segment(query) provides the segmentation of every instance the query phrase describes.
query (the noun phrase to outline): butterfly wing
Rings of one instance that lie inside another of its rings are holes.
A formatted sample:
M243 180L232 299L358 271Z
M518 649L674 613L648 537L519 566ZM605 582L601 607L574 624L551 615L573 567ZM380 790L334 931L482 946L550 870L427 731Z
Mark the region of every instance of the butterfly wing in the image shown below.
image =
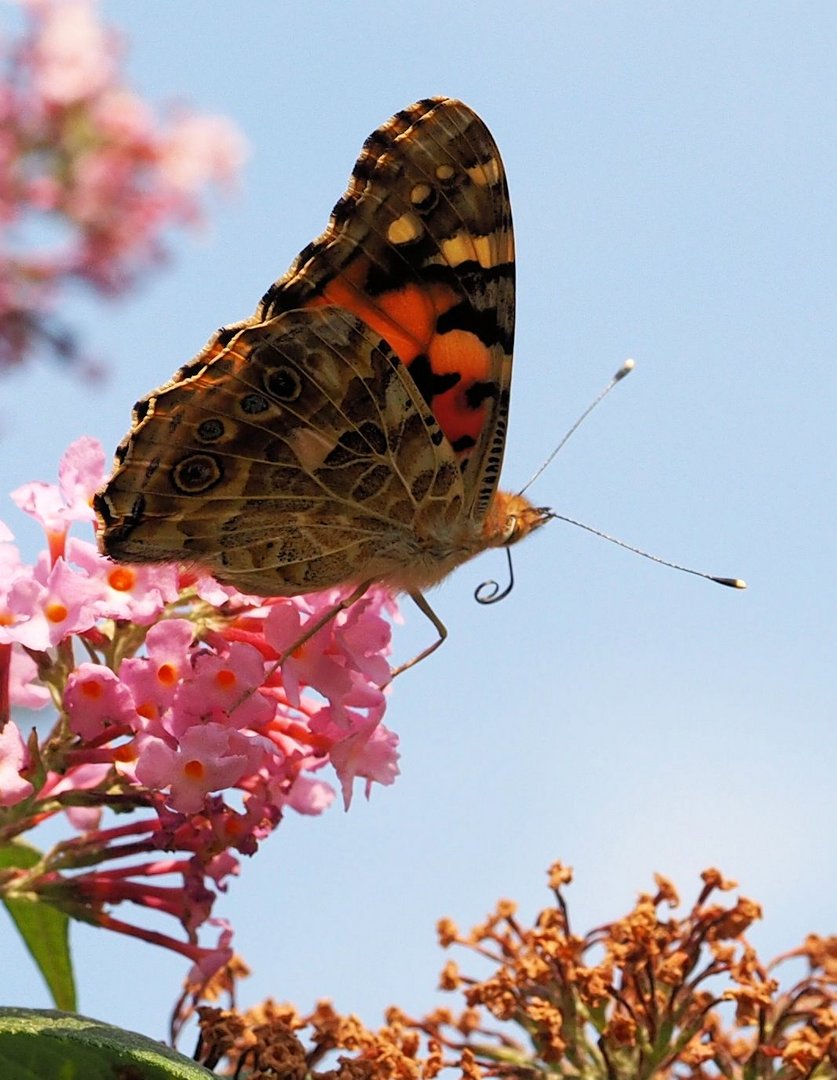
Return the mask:
M514 247L508 188L500 153L487 127L471 109L454 99L426 99L397 114L369 137L355 166L348 190L334 209L327 230L307 247L263 299L256 316L264 318L295 307L335 303L358 316L393 347L436 417L459 462L466 491L465 511L477 520L483 518L499 478L506 435L514 327Z
M513 331L513 267L509 202L499 153L485 126L466 106L447 98L420 102L393 118L367 140L345 197L337 204L326 232L304 250L285 276L269 290L253 318L221 330L198 356L135 408L133 429L119 447L114 475L97 498L103 550L118 560L133 562L191 561L241 589L266 595L290 595L360 580L387 580L406 587L435 579L449 552L433 538L449 535L464 521L478 527L497 484L504 442ZM411 578L411 566L423 559L428 567Z
M104 524L103 548L124 562L192 562L242 591L268 595L292 595L356 581L387 578L393 567L416 558L419 552L404 549L415 538L436 531L461 513L463 497L461 474L437 424L389 346L341 308L293 311L239 332L230 344L189 376L170 383L138 405L142 417L116 454L123 461L95 503Z

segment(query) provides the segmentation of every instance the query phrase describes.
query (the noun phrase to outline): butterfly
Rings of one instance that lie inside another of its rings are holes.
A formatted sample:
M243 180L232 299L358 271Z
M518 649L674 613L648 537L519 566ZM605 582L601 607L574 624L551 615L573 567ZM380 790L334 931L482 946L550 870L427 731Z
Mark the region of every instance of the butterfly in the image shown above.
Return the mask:
M412 597L438 630L439 638L418 660L438 646L447 632L423 593L482 550L513 544L547 521L551 512L497 488L507 431L514 327L514 246L508 187L499 151L484 122L467 106L452 98L427 98L398 113L369 136L323 234L308 245L263 297L253 317L221 328L196 357L134 407L132 429L117 449L114 473L94 499L102 551L116 561L138 563L186 562L249 594L289 596L352 585L351 601L376 582Z

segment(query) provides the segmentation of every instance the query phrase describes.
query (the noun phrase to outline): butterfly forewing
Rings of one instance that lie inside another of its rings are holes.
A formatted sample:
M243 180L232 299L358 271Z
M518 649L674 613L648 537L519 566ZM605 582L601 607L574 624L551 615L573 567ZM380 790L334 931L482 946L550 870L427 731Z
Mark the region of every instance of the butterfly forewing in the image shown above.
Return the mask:
M484 513L498 480L505 438L514 328L514 255L510 204L501 156L486 126L466 105L449 99L428 99L404 110L370 136L355 167L348 191L335 207L328 229L302 253L262 301L262 316L306 304L336 303L357 314L392 345L436 416L462 467L468 512L479 519Z

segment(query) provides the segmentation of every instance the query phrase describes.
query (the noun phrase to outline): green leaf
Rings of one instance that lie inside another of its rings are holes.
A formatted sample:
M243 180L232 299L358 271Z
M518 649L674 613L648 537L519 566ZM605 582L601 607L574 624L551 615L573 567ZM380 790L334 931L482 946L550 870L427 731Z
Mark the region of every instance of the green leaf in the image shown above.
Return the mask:
M44 902L19 898L3 900L3 902L43 978L57 1007L71 1011L76 1008L76 992L69 943L69 917L63 912ZM0 868L30 868L42 858L41 853L35 848L20 842L11 842L0 847Z
M123 1030L86 1017L52 1011L0 1008L0 1075L5 1080L114 1080L121 1077L133 1080L205 1080L216 1075L189 1059L144 1036Z

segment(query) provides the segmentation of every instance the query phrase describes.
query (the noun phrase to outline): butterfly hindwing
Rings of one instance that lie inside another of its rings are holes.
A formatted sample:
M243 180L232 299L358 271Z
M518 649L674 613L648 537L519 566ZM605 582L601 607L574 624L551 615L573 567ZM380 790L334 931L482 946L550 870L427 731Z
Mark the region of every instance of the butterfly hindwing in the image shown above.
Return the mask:
M389 346L341 309L297 310L239 332L227 348L189 377L169 384L141 403L144 417L126 441L126 453L103 498L110 513L110 546L123 560L137 562L193 561L244 591L281 595L315 590L373 574L376 563L387 556L386 539L402 546L461 512L463 498L460 471L436 423Z

